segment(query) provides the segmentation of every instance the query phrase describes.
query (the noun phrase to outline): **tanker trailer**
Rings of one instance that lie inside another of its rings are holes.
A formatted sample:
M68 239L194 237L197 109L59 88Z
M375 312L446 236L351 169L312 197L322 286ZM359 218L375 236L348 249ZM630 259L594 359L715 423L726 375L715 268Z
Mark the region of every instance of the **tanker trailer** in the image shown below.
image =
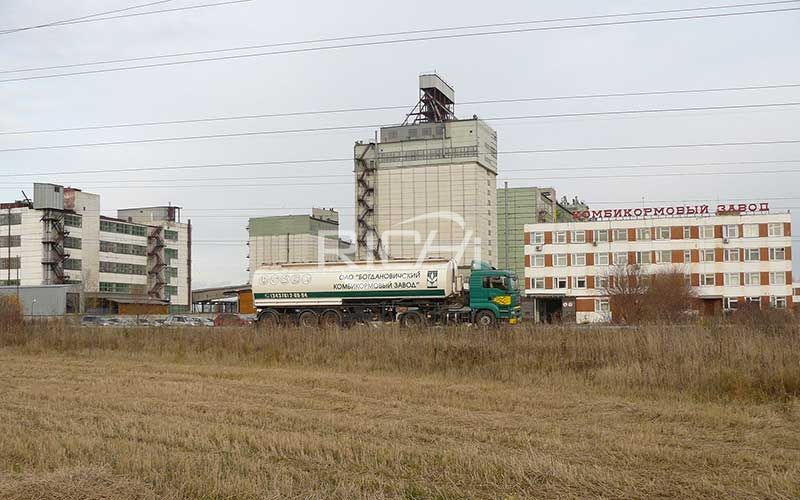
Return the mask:
M467 286L459 274L455 260L430 259L421 261L413 260L399 260L360 262L333 262L271 265L260 268L254 273L252 287L259 324L266 326L290 325L331 327L370 322L399 322L405 326L420 326L434 324L474 323L487 327L500 322L517 323L521 316L520 297L517 280L513 273L496 269L483 262L474 261Z

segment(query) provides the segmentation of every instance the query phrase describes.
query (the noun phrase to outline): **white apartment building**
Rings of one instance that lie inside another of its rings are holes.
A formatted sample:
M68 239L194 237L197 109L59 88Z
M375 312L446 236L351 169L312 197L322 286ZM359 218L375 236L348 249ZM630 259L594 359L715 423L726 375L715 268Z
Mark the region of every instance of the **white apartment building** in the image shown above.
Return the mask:
M714 314L738 308L740 304L751 303L779 308L793 307L792 271L791 218L789 213L733 214L635 219L580 221L565 223L525 225L525 294L534 301L535 320L573 319L579 323L605 321L611 319L607 281L617 267L636 263L644 274L675 270L682 272L695 291L702 314Z
M100 196L56 184L34 184L34 199L0 204L0 286L30 286L64 284L71 285L67 295L67 312L90 311L144 313L189 310L191 297L191 225L180 222L180 208L171 206L138 208L119 210L117 219L100 215Z
M421 75L420 80L420 102L403 125L381 128L379 141L357 142L354 149L356 190L356 218L358 253L360 260L379 257L417 259L423 252L430 256L458 259L461 268L467 271L474 259L497 263L496 179L497 175L497 134L488 124L474 116L469 119L457 119L453 111L455 99L454 90L437 75Z

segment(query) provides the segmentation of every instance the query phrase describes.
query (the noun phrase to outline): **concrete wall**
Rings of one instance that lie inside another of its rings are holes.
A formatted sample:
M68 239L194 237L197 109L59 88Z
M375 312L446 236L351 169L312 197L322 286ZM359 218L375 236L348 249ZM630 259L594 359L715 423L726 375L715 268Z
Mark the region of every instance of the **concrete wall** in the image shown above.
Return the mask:
M23 309L23 314L30 316L54 316L66 314L66 294L69 286L32 286L10 287L0 287L0 295L14 295L19 297L19 301Z

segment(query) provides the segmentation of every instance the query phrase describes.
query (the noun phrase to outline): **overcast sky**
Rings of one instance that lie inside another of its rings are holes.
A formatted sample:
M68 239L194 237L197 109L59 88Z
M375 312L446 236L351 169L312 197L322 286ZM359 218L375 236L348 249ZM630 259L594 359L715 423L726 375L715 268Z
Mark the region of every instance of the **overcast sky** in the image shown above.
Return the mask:
M800 10L778 13L472 37L277 55L28 81L0 82L0 132L358 107L415 104L418 73L435 69L456 88L456 101L800 83ZM194 226L194 282L197 287L246 281L246 219L251 216L309 212L311 205L340 207L344 229L353 229L352 161L85 175L69 174L82 170L351 157L354 140L371 137L373 128L355 130L13 152L0 152L0 174L60 172L53 176L0 178L0 201L14 200L36 180L66 184L101 194L103 211L110 216L119 208L170 203L184 207L184 219L191 218ZM719 5L735 2L643 1L519 1L287 2L256 0L246 3L0 34L0 71L153 55L406 30ZM629 207L631 202L680 205L687 199L770 201L773 209L800 211L800 197L796 190L800 176L800 144L777 145L500 155L498 186L508 179L511 186L554 185L559 195L580 196L595 208ZM651 114L644 116L588 117L489 122L497 129L500 150L787 140L800 139L797 124L800 106L776 108ZM403 121L403 109L366 112L25 135L0 135L0 149L94 142L319 127L382 124ZM458 115L490 117L617 110L800 102L800 87L789 89L457 106ZM146 0L99 0L45 1L5 0L0 3L0 31L130 6ZM632 169L581 170L577 167L729 162L779 161L783 163ZM599 175L718 172L758 172L736 175L612 178L586 178ZM139 11L213 3L221 0L175 0ZM1 73L0 80L70 71L66 69L24 73ZM800 7L800 2L747 8L757 10ZM296 178L252 180L253 176ZM773 170L798 170L773 175Z

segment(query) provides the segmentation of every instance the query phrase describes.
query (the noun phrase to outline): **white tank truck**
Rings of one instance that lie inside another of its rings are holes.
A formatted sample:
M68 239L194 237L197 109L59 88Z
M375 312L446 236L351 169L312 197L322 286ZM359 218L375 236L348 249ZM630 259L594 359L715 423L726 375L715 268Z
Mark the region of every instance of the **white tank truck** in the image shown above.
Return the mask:
M413 260L401 260L366 262L287 264L261 267L254 274L252 286L259 324L269 327L285 324L307 327L325 327L344 326L364 322L399 322L405 326L420 326L432 324L473 323L489 327L499 322L514 324L521 319L520 295L517 278L512 272L498 270L483 262L473 262L471 273L466 287L454 260L431 259L420 262Z

